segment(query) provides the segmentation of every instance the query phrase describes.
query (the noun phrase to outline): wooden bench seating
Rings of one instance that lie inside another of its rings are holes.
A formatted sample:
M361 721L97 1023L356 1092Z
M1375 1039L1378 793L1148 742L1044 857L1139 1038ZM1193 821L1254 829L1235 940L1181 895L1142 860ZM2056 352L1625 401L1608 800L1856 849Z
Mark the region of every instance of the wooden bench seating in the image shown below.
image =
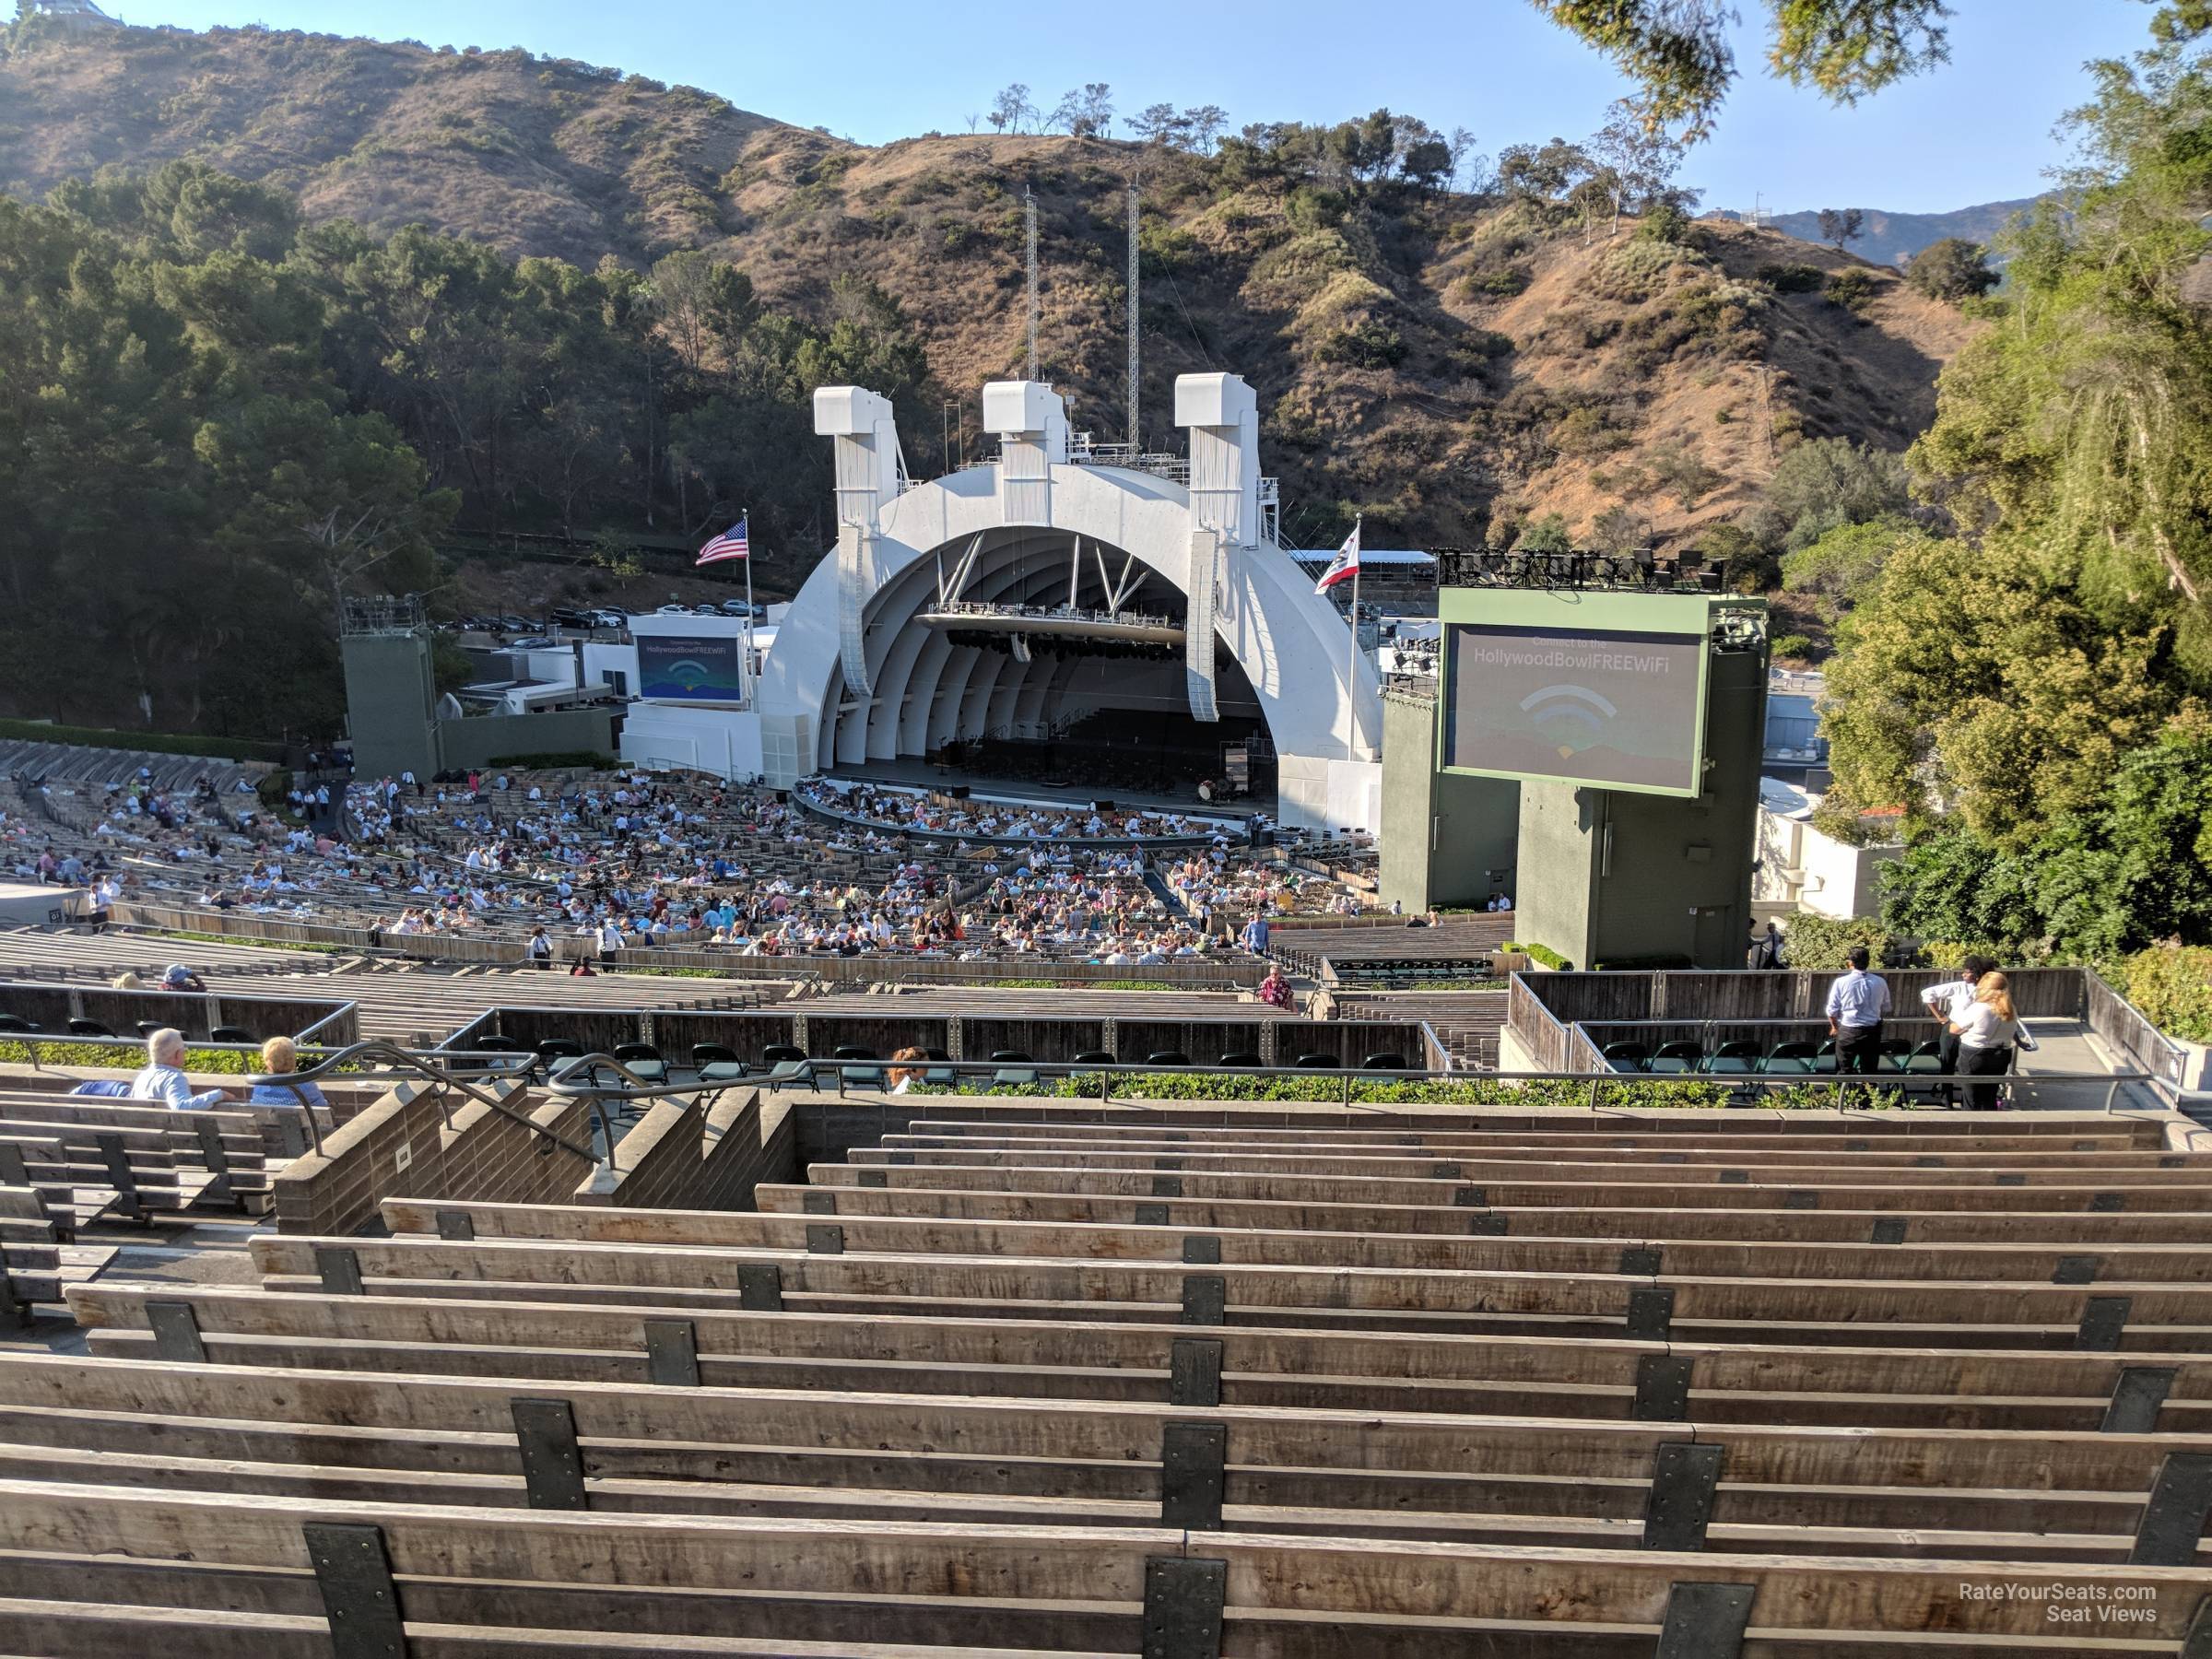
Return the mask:
M1244 1532L1574 1547L1653 1547L1646 1503L1659 1464L1694 1445L1717 1464L1702 1546L1750 1553L2125 1562L2171 1452L2168 1436L2046 1432L2032 1468L2015 1468L2018 1441L1999 1432L1633 1422L1218 1406L1206 1421L1226 1438L1220 1485L1205 1498L1209 1524ZM555 1438L589 1484L587 1507L617 1512L1121 1527L1184 1518L1176 1460L1187 1407L1163 1403L873 1396L814 1389L665 1389L566 1382ZM518 1457L534 1393L512 1379L359 1375L169 1363L150 1389L145 1367L127 1360L23 1358L0 1362L0 1478L496 1508L545 1508L543 1484Z
M1223 1317L1204 1323L1302 1324L1319 1328L1606 1336L1873 1344L1945 1341L1952 1346L2068 1348L2097 1341L2100 1328L2119 1320L2130 1349L2187 1352L2212 1344L2212 1286L2150 1281L2079 1284L1727 1278L1662 1275L1280 1266L1210 1262L1203 1275L1180 1263L945 1254L822 1253L800 1250L712 1250L530 1241L354 1240L291 1236L253 1240L253 1257L273 1289L299 1290L324 1284L328 1252L347 1251L363 1279L405 1295L481 1294L469 1286L498 1285L506 1300L651 1300L702 1307L743 1307L747 1275L774 1281L784 1303L827 1312L891 1308L956 1316L1163 1320L1181 1316L1206 1280L1224 1300Z
M764 1183L750 1212L385 1199L386 1236L255 1238L256 1285L94 1283L70 1289L90 1356L0 1355L0 1550L19 1600L0 1602L0 1652L316 1654L467 1654L749 1653L877 1659L1142 1654L1150 1659L1879 1659L1888 1655L2185 1655L2212 1650L2212 1164L2156 1119L1957 1120L1941 1134L1834 1114L1643 1116L1596 1130L1524 1113L1436 1124L1317 1110L1312 1133L1290 1123L1086 1122L1073 1104L1012 1116L961 1100L957 1120L887 1111L879 1143L838 1140L863 1114L824 1103L805 1181ZM2049 1617L2100 1595L2131 1617L2077 1625Z
M1650 1653L1665 1625L1761 1630L1786 1607L1789 1633L1967 1627L1943 1651L1966 1653L2094 1653L2093 1647L2022 1647L2047 1634L2050 1592L2060 1585L2146 1598L2136 1639L2174 1644L2188 1633L2202 1582L2190 1569L1986 1563L1978 1573L2018 1587L1960 1614L1960 1564L1745 1558L1725 1567L1692 1552L1536 1551L1467 1545L1394 1545L1138 1526L1091 1529L884 1523L844 1524L703 1516L681 1519L88 1488L13 1482L0 1485L0 1548L65 1534L109 1559L69 1565L99 1591L135 1593L142 1603L12 1603L0 1610L59 1659L115 1652L117 1636L159 1630L162 1653L206 1659L238 1653L242 1630L258 1655L328 1654L331 1638L315 1571L343 1602L347 1569L394 1580L410 1621L364 1612L414 1655L702 1653L884 1659L1034 1659L1042 1651L1079 1655L1218 1652L1421 1659L1481 1653ZM144 1602L190 1595L221 1609L166 1619ZM1684 1589L1686 1582L1751 1587L1750 1596ZM1721 1653L1676 1641L1669 1656ZM918 1642L877 1642L894 1630ZM113 1557L145 1563L126 1574Z
M179 1110L147 1101L9 1091L0 1094L0 1133L43 1133L52 1125L97 1135L106 1130L156 1135L170 1153L171 1169L196 1169L209 1179L191 1185L190 1202L229 1203L241 1209L265 1207L269 1189L265 1119L277 1114L248 1109ZM152 1141L125 1140L126 1147L152 1147Z
M34 1314L33 1304L60 1304L70 1288L86 1285L112 1261L117 1247L66 1242L71 1228L57 1218L51 1194L25 1186L0 1186L0 1322L29 1323Z
M95 1355L133 1358L194 1351L157 1337L154 1303L188 1308L201 1353L221 1363L641 1382L653 1377L647 1322L687 1323L700 1380L724 1385L839 1387L854 1391L1168 1401L1173 1390L1176 1344L1191 1337L1180 1323L1017 1320L696 1308L645 1300L625 1306L436 1297L269 1295L253 1288L97 1283L69 1292ZM2145 1429L2212 1433L2212 1361L2192 1355L1871 1348L1391 1333L1339 1333L1229 1325L1207 1334L1220 1347L1219 1397L1233 1404L1467 1412L1533 1409L1548 1418L1646 1418L1805 1426L1937 1424L1945 1428L2100 1430L2130 1369L2171 1371L2163 1399L2147 1405Z
M1649 1237L1630 1241L1501 1234L1455 1235L1216 1228L1209 1232L1221 1262L1297 1266L1319 1249L1342 1266L1609 1274L1623 1272L1624 1253L1643 1253L1627 1265L1650 1271L1752 1278L1844 1278L1869 1265L1865 1245ZM627 1211L590 1207L385 1200L382 1216L394 1234L430 1234L462 1216L475 1236L807 1251L820 1242L822 1208L759 1212ZM839 1251L1185 1261L1189 1230L1166 1225L1055 1224L904 1215L841 1218L832 1228ZM2084 1253L2078 1242L2041 1243L2026 1236L2010 1242L1886 1245L1878 1262L1883 1278L2095 1282L2099 1279L2212 1281L2212 1253L2188 1244L2102 1243L2095 1253Z

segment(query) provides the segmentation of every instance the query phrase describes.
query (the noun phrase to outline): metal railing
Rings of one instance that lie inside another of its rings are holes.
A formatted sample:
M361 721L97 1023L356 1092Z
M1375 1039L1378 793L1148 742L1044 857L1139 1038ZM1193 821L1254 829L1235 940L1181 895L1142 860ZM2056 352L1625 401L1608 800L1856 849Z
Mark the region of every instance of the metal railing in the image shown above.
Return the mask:
M290 1088L308 1128L314 1151L323 1152L323 1122L305 1098L302 1086L328 1079L351 1085L379 1085L401 1077L429 1082L435 1090L455 1089L566 1150L598 1163L598 1155L518 1112L471 1079L500 1076L520 1080L524 1071L518 1063L536 1058L505 1052L433 1051L441 1064L432 1065L425 1054L382 1038L317 1050L313 1063L291 1073L200 1074L235 1079L235 1086L250 1089L262 1087ZM29 1052L32 1070L45 1070L41 1051L53 1047L111 1049L134 1063L144 1056L145 1039L11 1031L0 1033L0 1041L23 1044ZM259 1055L262 1044L187 1040L187 1050ZM436 1096L447 1128L453 1126L450 1106L442 1092ZM383 1062L382 1069L347 1070L366 1058ZM620 1065L606 1056L605 1064Z

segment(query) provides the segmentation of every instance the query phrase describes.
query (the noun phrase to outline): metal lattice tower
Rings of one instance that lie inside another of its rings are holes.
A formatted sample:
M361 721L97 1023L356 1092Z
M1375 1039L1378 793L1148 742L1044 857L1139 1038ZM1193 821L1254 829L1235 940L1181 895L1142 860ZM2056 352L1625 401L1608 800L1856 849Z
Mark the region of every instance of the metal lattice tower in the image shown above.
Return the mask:
M1125 441L1135 453L1139 449L1140 361L1139 287L1139 193L1137 177L1133 171L1127 188L1126 309L1126 333Z
M1025 188L1027 290L1027 378L1033 382L1040 378L1039 343L1040 314L1039 266L1037 219L1033 194Z

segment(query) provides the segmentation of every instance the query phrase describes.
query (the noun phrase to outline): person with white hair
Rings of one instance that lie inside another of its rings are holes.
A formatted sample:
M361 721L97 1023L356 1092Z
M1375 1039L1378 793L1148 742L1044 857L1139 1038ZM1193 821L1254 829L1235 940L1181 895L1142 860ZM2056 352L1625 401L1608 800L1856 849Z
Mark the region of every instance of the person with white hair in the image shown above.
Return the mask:
M220 1105L236 1098L221 1088L194 1093L182 1068L186 1048L182 1035L177 1029L166 1028L152 1032L147 1039L147 1064L136 1074L130 1086L130 1098L153 1100L179 1109L204 1109Z

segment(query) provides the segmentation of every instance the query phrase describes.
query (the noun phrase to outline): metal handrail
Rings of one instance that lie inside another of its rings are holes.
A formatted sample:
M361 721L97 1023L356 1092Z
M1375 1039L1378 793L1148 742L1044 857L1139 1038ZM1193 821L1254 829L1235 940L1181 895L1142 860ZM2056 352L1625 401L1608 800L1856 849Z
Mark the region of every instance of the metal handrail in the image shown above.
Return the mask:
M597 1153L572 1141L510 1107L497 1096L448 1069L431 1065L409 1051L385 1039L367 1039L329 1053L312 1067L296 1072L251 1076L248 1082L291 1088L306 1107L302 1086L336 1073L341 1066L364 1055L379 1057L391 1068L429 1080L436 1089L454 1088L559 1147L597 1166L603 1161ZM320 1129L311 1110L307 1113L317 1153L323 1150ZM493 1065L483 1069L493 1076L505 1068ZM441 1097L440 1104L449 1128L452 1121ZM515 1056L493 1054L490 1058L512 1060ZM606 1139L611 1155L612 1138Z

